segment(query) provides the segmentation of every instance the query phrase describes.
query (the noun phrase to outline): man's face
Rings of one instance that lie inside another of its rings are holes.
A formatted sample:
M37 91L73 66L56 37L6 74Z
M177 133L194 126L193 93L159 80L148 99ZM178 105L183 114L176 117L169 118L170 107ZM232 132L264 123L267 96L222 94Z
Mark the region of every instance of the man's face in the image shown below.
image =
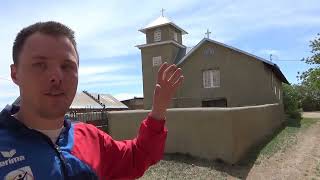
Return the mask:
M37 32L27 38L19 56L18 65L11 65L11 74L13 81L20 87L21 104L25 106L24 108L38 114L41 118L53 119L63 116L67 111L73 100L77 89L78 79L78 65L77 54L70 40L64 36L53 36L44 34Z

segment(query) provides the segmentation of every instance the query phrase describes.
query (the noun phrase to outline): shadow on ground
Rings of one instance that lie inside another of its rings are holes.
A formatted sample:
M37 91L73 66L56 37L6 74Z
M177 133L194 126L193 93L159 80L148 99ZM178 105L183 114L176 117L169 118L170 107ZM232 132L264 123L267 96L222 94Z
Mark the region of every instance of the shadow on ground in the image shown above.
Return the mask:
M286 123L275 131L274 134L266 138L257 145L250 150L245 157L236 164L232 165L222 162L224 161L218 160L210 160L193 157L187 154L166 154L164 158L164 160L168 161L172 161L184 163L194 166L205 167L219 171L226 175L228 175L241 179L246 179L247 176L254 164L258 164L261 162L256 162L257 159L262 149L287 126L292 127L299 127L301 126L300 121L300 119L294 120L296 119L289 119Z

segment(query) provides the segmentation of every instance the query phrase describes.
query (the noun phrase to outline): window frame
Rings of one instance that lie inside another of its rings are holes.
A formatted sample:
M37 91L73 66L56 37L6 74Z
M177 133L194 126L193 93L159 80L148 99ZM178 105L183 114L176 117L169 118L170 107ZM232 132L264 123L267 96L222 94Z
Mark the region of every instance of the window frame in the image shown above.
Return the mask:
M207 69L202 71L202 87L206 89L213 88L217 88L221 87L221 76L220 69ZM217 78L219 79L216 79Z
M154 41L155 42L160 42L162 37L161 38L162 34L161 29L159 28L155 30L154 33L154 37L153 35Z
M162 57L160 56L156 56L152 57L152 66L155 67L160 66L162 63Z

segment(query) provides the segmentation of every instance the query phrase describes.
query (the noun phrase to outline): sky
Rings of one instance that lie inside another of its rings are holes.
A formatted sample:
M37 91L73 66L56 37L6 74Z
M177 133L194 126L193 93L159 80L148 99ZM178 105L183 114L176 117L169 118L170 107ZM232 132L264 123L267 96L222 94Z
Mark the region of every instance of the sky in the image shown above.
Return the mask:
M314 39L320 31L320 9L319 0L280 0L276 1L264 0L221 0L217 1L207 0L166 0L114 1L110 0L74 1L51 1L47 0L37 1L33 0L27 1L20 1L0 0L0 110L7 104L11 104L19 94L19 89L10 79L10 65L12 61L12 44L17 33L23 28L36 22L54 20L65 24L75 31L80 57L79 82L78 91L86 90L90 92L108 93L121 100L131 98L135 96L142 97L143 93L141 58L140 50L134 46L145 44L145 35L138 31L161 15L161 8L165 9L164 16L170 19L189 33L183 36L183 44L191 48L203 39L208 28L211 32L210 38L269 60L271 53L274 61L279 67L291 84L299 83L296 77L298 72L306 71L310 66L300 61L304 57L310 56L310 40Z

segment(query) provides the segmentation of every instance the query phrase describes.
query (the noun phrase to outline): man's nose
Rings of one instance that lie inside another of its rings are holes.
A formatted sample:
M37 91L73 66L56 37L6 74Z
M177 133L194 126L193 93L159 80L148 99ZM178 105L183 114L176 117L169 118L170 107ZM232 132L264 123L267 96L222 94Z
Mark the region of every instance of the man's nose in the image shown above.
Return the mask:
M63 76L63 74L60 68L55 68L50 71L49 80L51 84L61 84Z

